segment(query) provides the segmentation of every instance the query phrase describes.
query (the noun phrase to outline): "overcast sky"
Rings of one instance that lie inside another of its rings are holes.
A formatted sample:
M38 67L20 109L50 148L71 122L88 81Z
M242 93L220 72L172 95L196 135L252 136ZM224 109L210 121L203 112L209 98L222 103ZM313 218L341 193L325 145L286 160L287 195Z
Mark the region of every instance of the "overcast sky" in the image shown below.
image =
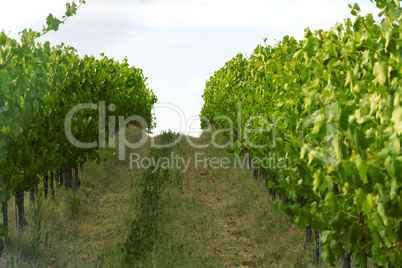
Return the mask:
M88 0L79 10L76 15L61 26L58 32L52 32L39 39L40 43L48 39L53 46L62 42L77 49L81 56L86 54L98 57L101 52L120 61L127 56L129 63L144 70L149 87L153 89L159 100L155 111L157 127L155 133L168 129L189 133L189 128L194 136L199 132L199 121L195 121L186 129L191 117L198 118L203 104L202 96L206 80L216 71L239 52L249 55L258 44L263 44L263 40L267 37L267 44L273 44L287 34L302 40L305 28L327 30L337 22L343 22L344 18L351 17L347 4L359 3L363 14L372 13L376 16L379 10L368 0L309 0L303 1L251 0L92 0ZM64 14L66 0L2 0L0 12L0 28L12 37L19 39L18 32L25 28L41 30L49 12L60 18ZM177 112L173 111L172 107L177 107L185 114L180 116Z

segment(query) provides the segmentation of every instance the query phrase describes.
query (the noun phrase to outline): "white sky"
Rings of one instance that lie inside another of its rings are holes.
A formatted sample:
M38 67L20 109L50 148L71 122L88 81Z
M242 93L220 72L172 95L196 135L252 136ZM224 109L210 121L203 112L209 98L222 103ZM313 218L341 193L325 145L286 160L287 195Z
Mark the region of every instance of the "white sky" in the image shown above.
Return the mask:
M88 0L79 10L76 15L61 26L58 32L51 32L38 41L49 40L53 46L62 42L76 48L81 56L86 54L98 56L102 51L108 56L120 60L127 56L130 64L142 69L148 78L148 83L158 97L158 107L155 111L157 126L155 133L170 129L195 135L199 132L199 121L193 121L190 127L185 128L186 122L192 117L198 117L203 104L202 96L206 80L216 71L239 52L249 55L258 44L262 44L265 37L268 44L273 44L287 34L302 40L305 28L327 30L337 22L343 22L344 18L351 17L348 4L359 3L363 14L372 13L376 16L379 10L368 0L309 0L303 1L251 0ZM0 19L0 30L4 30L12 37L18 39L18 32L25 28L40 30L50 12L59 18L64 14L66 0L1 0ZM171 107L179 107L185 116L179 116Z

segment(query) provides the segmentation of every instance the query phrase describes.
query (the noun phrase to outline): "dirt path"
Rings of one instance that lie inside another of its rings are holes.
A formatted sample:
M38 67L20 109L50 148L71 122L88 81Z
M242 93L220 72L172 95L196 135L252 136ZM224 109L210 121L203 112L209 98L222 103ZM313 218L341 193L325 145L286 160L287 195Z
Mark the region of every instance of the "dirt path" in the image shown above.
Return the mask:
M210 159L214 156L218 159L230 159L229 169L219 168L213 168L209 165L196 167L195 163L190 164L190 169L184 174L183 183L183 193L175 192L175 196L180 199L172 208L171 214L177 214L172 224L180 229L179 239L171 243L182 243L188 246L190 251L196 248L197 254L193 260L202 259L207 267L236 267L240 266L253 267L275 266L282 267L291 267L295 264L308 262L303 251L303 232L289 225L289 219L274 210L272 200L264 183L253 181L252 172L247 167L241 168L233 168L234 154L223 149L211 148L199 150L187 147L184 154L188 158L198 154L198 159ZM173 228L166 226L164 231L171 232Z

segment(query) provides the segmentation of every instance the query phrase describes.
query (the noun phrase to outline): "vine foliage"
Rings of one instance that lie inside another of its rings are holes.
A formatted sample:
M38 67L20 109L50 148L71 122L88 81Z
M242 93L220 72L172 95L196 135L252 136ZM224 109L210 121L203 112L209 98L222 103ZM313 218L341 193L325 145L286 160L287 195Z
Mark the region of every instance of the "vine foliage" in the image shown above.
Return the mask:
M294 217L294 224L301 228L311 225L322 234L322 259L332 265L345 249L347 255L354 255L357 263L365 265L368 256L377 264L398 267L402 266L402 155L401 148L402 126L402 12L397 1L375 0L380 12L381 23L377 23L372 14L361 16L359 5L350 6L354 19L346 19L343 24L338 23L327 31L306 29L304 39L299 42L292 37L286 36L275 45L258 46L248 59L240 54L228 62L207 81L203 97L205 102L201 114L202 124L206 126L205 118L219 129L235 129L236 136L235 149L238 153L245 148L251 157L268 157L272 151L286 162L285 168L260 168L270 187L280 194L286 195L291 201L287 204L276 201L276 208ZM231 120L222 119L221 115L228 116ZM265 145L261 149L254 145Z
M77 147L70 143L65 134L65 118L69 111L78 104L89 103L99 106L97 110L87 109L77 112L72 120L72 133L76 139L82 142L93 142L99 139L99 127L101 103L106 107L114 107L107 113L111 116L119 116L128 117L136 114L145 120L149 130L154 126L152 108L157 99L152 90L148 88L142 70L129 65L127 59L118 62L102 54L100 59L90 56L79 57L75 48L63 45L51 46L49 42L38 43L34 40L53 30L55 31L70 17L75 15L78 8L86 1L80 0L78 5L74 2L66 4L66 12L60 21L50 13L41 32L26 29L21 32L21 42L10 38L4 32L0 32L0 179L0 202L4 203L18 191L26 191L39 182L33 178L45 177L49 172L57 171L62 172L71 169L76 169L85 159L98 161L102 159L99 147L106 145L99 140L97 148L85 149ZM105 124L106 133L114 132L118 126L114 124ZM0 233L6 235L4 226Z

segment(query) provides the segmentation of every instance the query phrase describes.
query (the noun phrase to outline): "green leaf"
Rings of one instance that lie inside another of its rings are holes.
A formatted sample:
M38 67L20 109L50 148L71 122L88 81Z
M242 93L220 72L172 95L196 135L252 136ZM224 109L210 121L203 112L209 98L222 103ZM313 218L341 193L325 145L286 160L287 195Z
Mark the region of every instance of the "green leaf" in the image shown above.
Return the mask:
M7 37L5 33L3 32L1 32L0 35L0 47L4 46L5 45L7 41Z
M380 85L384 85L387 81L388 75L388 71L387 73L388 66L387 62L381 61L383 62L375 62L373 70L373 74L376 78L376 80Z
M9 94L9 86L11 82L11 78L8 72L7 72L5 68L4 70L0 71L0 85L1 93L8 97Z
M379 203L377 209L378 213L380 216L385 226L388 226L388 222L389 223L387 214L385 210L384 204L383 203Z
M383 49L384 51L385 45L381 42L377 42L374 46L375 51L377 52L381 52Z
M359 6L356 2L353 6L353 9L359 12L361 11L360 7Z
M4 126L1 128L1 132L4 134L6 134L10 132L10 127L6 126Z
M349 85L353 80L352 75L353 77L352 71L348 70L350 71L347 71L347 75L346 80L344 85L345 87Z
M357 156L356 161L356 165L358 169L360 179L365 183L368 183L367 174L367 167L365 163L360 157L361 156Z
M30 46L34 46L35 44L35 38L37 37L37 33L33 31L30 29L29 31L25 29L22 31L22 35L21 40L24 45Z
M334 266L335 258L334 254L332 252L328 247L329 246L323 245L321 255L321 257L324 261L332 266Z
M395 168L395 162L393 157L389 156L385 159L384 165L389 175L394 178L396 177Z
M393 111L392 115L392 119L391 120L394 124L394 128L396 132L398 135L402 135L402 107L398 107Z
M69 17L76 14L77 8L76 4L73 1L72 4L68 3L66 3L66 11L65 16L68 17Z
M59 29L59 25L63 23L65 23L61 21L54 17L52 16L54 15L50 14L49 15L46 20L46 22L48 26L47 30L52 30L57 31Z

